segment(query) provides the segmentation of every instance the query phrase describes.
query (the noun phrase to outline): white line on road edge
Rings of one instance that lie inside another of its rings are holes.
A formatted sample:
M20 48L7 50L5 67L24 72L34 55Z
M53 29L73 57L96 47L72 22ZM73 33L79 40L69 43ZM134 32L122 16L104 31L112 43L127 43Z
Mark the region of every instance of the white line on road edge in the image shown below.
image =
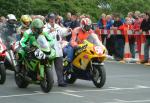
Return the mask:
M108 89L102 89L88 90L75 90L77 91L73 90L64 90L67 91L69 93L74 93L87 92L96 92L105 91L103 92L108 91L115 91L128 90L132 90L145 89L150 89L150 87L144 86L139 86L141 85L137 86L133 88L121 88L115 87L111 87Z
M19 97L28 96L39 95L46 94L48 93L44 93L39 91L33 91L36 93L24 94L16 94L12 95L0 96L0 99L5 98ZM49 92L52 93L59 94L63 94L72 96L80 98L85 96L75 95L77 94L72 94L65 92Z
M148 86L138 85L136 86L139 88L150 88Z
M102 91L100 92L105 91L103 92L108 91L116 91L127 90L131 90L146 89L150 89L150 87L146 86L138 85L134 88L125 88L111 87L109 89L105 89L99 90L100 89L92 90L79 90L81 91L77 90L79 91L71 90L63 90L66 92L56 92L58 91L54 92L50 92L50 93L63 94L72 96L76 97L80 97L80 98L85 96L75 95L77 94L70 94L73 93L90 92L98 92ZM19 97L23 96L27 96L38 95L46 94L48 93L44 93L40 91L34 91L35 93L26 94L22 94L12 95L0 96L0 99L3 98ZM109 102L112 103L119 103L117 102ZM150 100L148 100L149 101L150 103Z
M47 94L45 93L39 92L37 93L25 94L12 95L2 96L0 96L0 98L7 98L16 97L27 96L36 95Z
M63 91L67 92L77 92L75 90L71 90L68 89Z
M150 100L140 100L128 101L122 100L118 100L115 102L104 102L107 103L150 103Z
M80 98L84 97L85 96L75 95L77 94L72 94L65 92L60 92L63 94L72 96Z

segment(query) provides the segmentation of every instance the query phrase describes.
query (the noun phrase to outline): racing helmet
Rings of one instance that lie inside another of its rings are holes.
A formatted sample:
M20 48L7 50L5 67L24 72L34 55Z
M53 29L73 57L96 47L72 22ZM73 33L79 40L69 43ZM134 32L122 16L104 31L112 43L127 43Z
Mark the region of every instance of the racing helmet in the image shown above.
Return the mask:
M39 34L41 34L43 30L44 24L42 20L40 19L34 19L31 24L31 27L34 31L34 33Z
M25 25L29 25L32 21L31 17L28 15L22 15L20 21L21 19L22 24Z
M81 28L86 31L89 31L90 30L92 26L91 25L92 23L90 19L88 18L82 18L80 22Z
M16 16L13 14L8 14L7 17L8 20L13 20L17 21Z

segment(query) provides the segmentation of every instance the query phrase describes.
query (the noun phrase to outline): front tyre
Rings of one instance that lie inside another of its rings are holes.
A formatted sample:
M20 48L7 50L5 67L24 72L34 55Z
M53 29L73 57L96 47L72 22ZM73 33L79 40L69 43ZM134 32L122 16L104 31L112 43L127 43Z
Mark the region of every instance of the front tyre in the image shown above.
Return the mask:
M6 80L6 70L4 64L0 64L0 84L4 84Z
M52 69L47 68L46 70L45 68L45 78L41 81L40 85L42 90L46 93L47 93L52 89L54 82Z
M100 88L104 86L106 79L106 72L104 66L100 65L93 65L92 78L93 84L98 88Z
M18 73L15 72L15 81L18 87L21 88L28 88L26 87L30 84L29 83L26 79L25 81L25 78Z

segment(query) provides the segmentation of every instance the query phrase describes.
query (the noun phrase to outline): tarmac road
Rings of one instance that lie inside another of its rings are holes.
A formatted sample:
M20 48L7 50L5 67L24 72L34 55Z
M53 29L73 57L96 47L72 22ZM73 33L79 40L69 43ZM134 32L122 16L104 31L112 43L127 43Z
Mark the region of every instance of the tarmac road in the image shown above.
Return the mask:
M107 76L106 84L105 84L103 88L96 88L91 81L77 80L74 85L69 85L66 87L58 87L56 81L57 79L55 75L55 83L53 88L51 92L49 93L43 93L41 90L39 85L29 85L29 87L25 89L21 89L17 87L15 83L14 78L13 72L7 71L7 79L5 84L4 85L0 85L0 103L150 103L150 67L146 67L142 65L134 64L122 64L114 62L106 62L105 65Z

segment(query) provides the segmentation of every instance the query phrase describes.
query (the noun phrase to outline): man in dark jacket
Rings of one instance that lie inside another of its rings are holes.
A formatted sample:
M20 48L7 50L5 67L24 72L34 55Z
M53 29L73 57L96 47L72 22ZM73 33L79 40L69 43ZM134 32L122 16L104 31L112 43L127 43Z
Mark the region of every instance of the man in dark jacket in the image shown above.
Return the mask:
M70 27L73 31L73 29L80 26L80 23L77 19L77 14L76 13L72 13L71 20ZM66 38L67 41L69 42L71 38L71 35L68 35Z
M124 54L124 45L125 43L124 36L120 34L121 35L114 35L115 42L114 40L115 44L115 50L114 48L115 55L114 55L116 60L119 61L123 60ZM117 30L123 23L121 20L120 16L118 15L120 14L116 14L114 17L114 21L113 25L111 29Z
M146 65L150 65L150 63L148 63L149 58L149 54L150 40L150 35L147 35L146 36L146 40L144 48L144 60L140 62L142 63L146 63ZM147 34L149 33L150 27L150 13L145 13L146 15L141 24L141 27L140 27L142 31L146 33Z
M63 24L65 27L69 27L70 29L71 21L71 13L69 11L67 14L67 18L65 19Z

